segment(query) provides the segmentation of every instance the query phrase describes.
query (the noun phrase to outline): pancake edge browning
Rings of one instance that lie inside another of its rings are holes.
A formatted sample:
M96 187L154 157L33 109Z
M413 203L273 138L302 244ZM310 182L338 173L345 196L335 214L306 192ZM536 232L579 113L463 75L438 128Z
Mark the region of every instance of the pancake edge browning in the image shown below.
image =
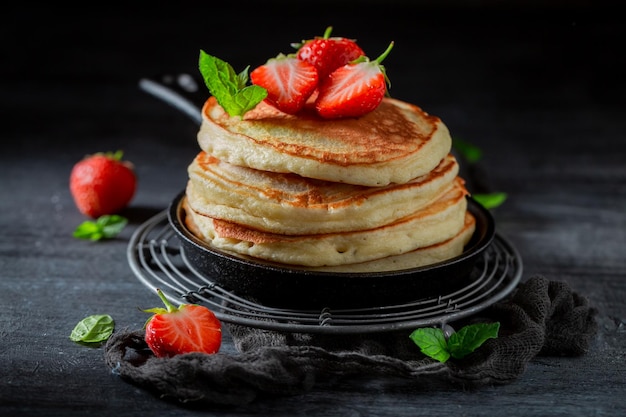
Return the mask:
M359 263L401 254L423 247L430 246L452 238L463 228L467 204L467 191L461 181L455 181L456 187L447 194L428 206L412 214L387 225L371 229L348 232L308 235L282 235L264 232L226 221L215 219L198 214L190 208L184 198L183 207L186 214L185 221L188 228L200 239L216 248L269 261L292 265L315 267Z
M438 117L428 114L415 105L386 97L378 108L362 117L333 120L325 120L306 111L296 117L280 112L264 101L242 118L229 116L217 103L214 97L209 97L202 109L202 122L196 138L201 149L216 158L232 164L265 171L293 173L310 178L368 186L383 186L393 183L404 183L429 172L449 153L452 141L447 127Z
M309 270L324 272L349 273L384 272L390 272L411 269L430 265L452 259L462 254L466 245L469 243L476 229L476 218L468 211L465 215L464 225L460 232L455 236L445 241L421 248L402 254L360 263L334 266L318 267L313 267Z
M266 232L292 235L330 233L378 227L410 214L436 200L453 186L459 170L457 161L451 154L447 155L432 172L403 184L391 184L385 187L369 187L307 179L293 174L275 173L234 166L219 160L201 151L188 168L189 179L186 190L188 204L196 213L216 219L226 220Z
M302 268L308 271L337 273L338 274L361 273L389 273L427 266L452 259L462 254L466 246L470 241L476 229L476 219L468 210L465 214L464 225L460 232L455 236L448 240L414 250L400 255L390 256L365 262L332 266L306 267L283 264L273 262L270 264L280 267L291 267ZM191 232L195 227L193 222L185 222L190 232L196 235L199 231ZM250 260L255 258L223 250L224 252ZM204 242L208 249L215 249L209 242Z

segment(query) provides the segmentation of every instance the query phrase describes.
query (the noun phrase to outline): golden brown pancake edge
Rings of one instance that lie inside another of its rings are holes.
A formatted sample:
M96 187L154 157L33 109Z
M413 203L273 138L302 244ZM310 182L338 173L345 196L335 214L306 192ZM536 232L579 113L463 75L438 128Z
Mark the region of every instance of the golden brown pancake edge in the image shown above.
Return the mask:
M294 116L283 113L263 102L243 117L230 117L211 96L205 103L202 110L202 123L197 137L200 148L212 156L229 163L271 172L291 172L305 177L370 186L382 186L392 183L403 183L430 172L451 150L451 139L448 129L438 117L430 115L415 105L386 97L377 109L360 118L326 120L310 113Z

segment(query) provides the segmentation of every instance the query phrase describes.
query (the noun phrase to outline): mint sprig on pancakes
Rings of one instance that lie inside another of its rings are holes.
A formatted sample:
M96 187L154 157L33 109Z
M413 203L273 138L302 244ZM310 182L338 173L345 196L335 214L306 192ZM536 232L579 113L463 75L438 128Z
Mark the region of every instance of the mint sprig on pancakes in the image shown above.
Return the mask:
M267 90L261 87L254 85L247 85L249 66L237 74L230 64L201 50L199 60L199 68L209 92L215 97L218 102L230 116L243 116L247 111L251 110L267 96Z

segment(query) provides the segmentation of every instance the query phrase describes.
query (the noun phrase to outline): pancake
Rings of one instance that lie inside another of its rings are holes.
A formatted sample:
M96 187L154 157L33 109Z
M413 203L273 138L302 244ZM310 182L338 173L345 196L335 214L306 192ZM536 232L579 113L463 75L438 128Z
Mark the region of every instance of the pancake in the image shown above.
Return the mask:
M459 170L456 159L450 153L429 173L403 184L393 184L383 187L370 187L311 179L292 174L268 172L233 165L219 160L201 151L188 167L189 179L186 190L188 204L196 213L216 219L225 220L265 232L293 235L320 234L376 228L411 214L431 203L450 190Z
M353 264L333 266L315 267L309 269L315 271L346 273L375 272L396 271L426 266L447 260L462 254L465 247L471 239L476 227L476 220L472 214L468 211L465 215L465 219L463 227L459 233L451 239L432 245L414 250L401 255L391 256L367 262Z
M411 214L388 224L375 228L345 232L304 235L285 235L265 232L232 222L213 218L199 214L190 208L185 199L184 207L187 227L198 237L214 247L223 250L279 263L315 267L354 264L406 253L446 241L459 234L464 226L467 207L466 190L461 179L456 178L451 189L435 201Z
M227 163L265 171L284 173L294 173L304 177L329 181L368 186L385 186L392 183L404 183L428 173L435 168L451 150L451 139L448 129L438 117L430 115L415 105L386 97L377 109L361 117L332 120L322 119L308 108L296 116L283 113L263 101L242 117L230 117L212 96L205 102L202 111L202 123L197 136L199 147L208 154Z

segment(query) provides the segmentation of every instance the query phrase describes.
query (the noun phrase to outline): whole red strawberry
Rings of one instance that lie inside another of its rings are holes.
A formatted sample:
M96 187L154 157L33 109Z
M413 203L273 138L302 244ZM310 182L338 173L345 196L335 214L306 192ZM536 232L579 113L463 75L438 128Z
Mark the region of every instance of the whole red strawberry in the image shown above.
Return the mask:
M319 93L315 102L316 110L320 116L330 119L349 117L358 117L373 111L380 104L387 92L388 81L384 67L380 64L393 48L393 41L382 55L372 62L364 56L335 70L322 82L318 88Z
M145 328L145 340L148 346L157 357L170 357L180 354L195 352L211 354L218 352L220 348L222 339L221 323L212 311L206 307L193 304L181 304L178 308L169 302L161 290L157 289L158 294L167 308L154 308L143 311L155 314L147 322Z
M294 55L289 55L279 54L277 57L269 59L265 64L256 68L250 73L250 77L253 84L260 86L267 90L267 96L265 100L284 113L294 114L300 111L304 106L307 100L316 89L318 82L318 75L314 66L306 62L299 60Z
M310 40L306 40L299 44L293 44L298 50L296 55L298 59L311 63L317 69L320 81L336 69L366 54L362 50L358 45L355 40L341 37L329 37L332 31L332 27L328 27L322 37L317 37Z
M74 165L70 175L70 190L76 205L80 212L92 218L97 218L103 215L114 214L126 207L130 202L135 193L137 181L133 165L127 161L122 161L123 154L120 150L115 153L97 153L86 157Z

